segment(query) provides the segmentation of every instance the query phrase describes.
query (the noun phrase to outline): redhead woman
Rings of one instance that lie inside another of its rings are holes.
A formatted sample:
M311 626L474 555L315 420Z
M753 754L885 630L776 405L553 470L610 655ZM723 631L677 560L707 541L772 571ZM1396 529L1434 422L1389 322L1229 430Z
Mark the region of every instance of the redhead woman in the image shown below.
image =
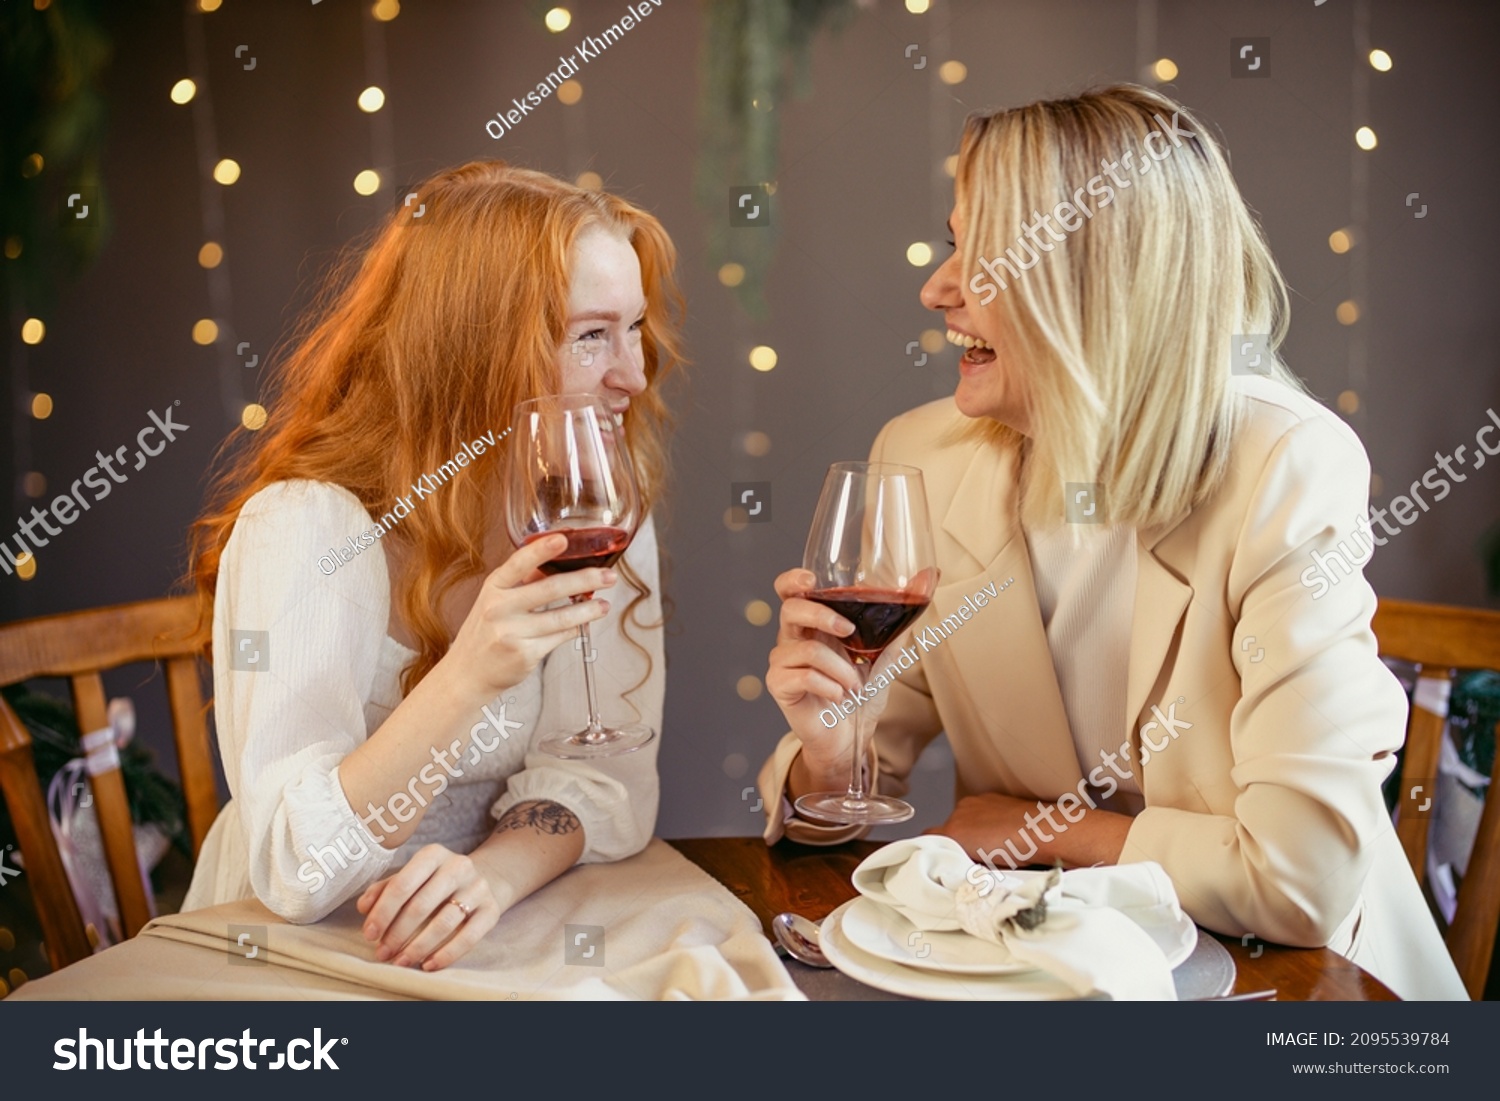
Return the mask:
M1186 912L1211 931L1297 946L1332 946L1408 998L1462 998L1465 994L1395 835L1380 788L1402 743L1407 701L1379 658L1370 625L1376 597L1359 571L1316 593L1300 580L1315 555L1354 545L1368 505L1369 464L1356 434L1309 395L1278 357L1287 294L1270 253L1209 131L1178 103L1145 88L1122 86L970 118L961 141L951 222L954 250L920 292L963 350L956 394L890 421L875 440L871 459L920 467L925 476L941 580L931 605L905 640L922 658L883 691L868 769L877 791L899 795L923 747L945 730L956 761L957 805L938 831L990 866L1156 862L1170 875ZM796 819L792 803L804 793L843 789L853 763L848 721L826 726L818 713L859 686L856 670L828 642L854 626L807 598L812 575L793 569L776 580L784 605L766 684L792 727L760 774L768 838L832 844L860 831ZM991 582L997 595L957 631L930 630Z
M658 549L649 511L662 493L665 414L658 382L679 363L674 247L656 219L618 198L494 161L443 172L420 188L426 223L398 210L364 254L352 256L303 327L281 371L266 427L245 439L195 530L193 572L205 616L211 614L217 732L232 797L206 840L186 906L208 906L253 895L290 922L312 922L354 899L378 959L430 970L448 966L473 947L510 907L579 862L617 861L644 848L657 815L656 742L621 757L569 761L530 751L531 741L579 719L577 627L591 624L602 707L660 730L664 681ZM619 566L546 576L537 569L567 545L560 535L513 547L507 535L502 490L511 456L504 437L518 403L557 392L596 394L624 425L648 517Z

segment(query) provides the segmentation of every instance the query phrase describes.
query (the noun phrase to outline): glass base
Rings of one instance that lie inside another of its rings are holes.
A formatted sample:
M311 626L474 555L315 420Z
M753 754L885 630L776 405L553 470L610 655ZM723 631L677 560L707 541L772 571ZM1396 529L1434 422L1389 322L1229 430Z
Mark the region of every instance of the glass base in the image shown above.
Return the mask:
M855 800L846 792L825 792L805 795L796 800L795 809L799 817L822 822L852 825L903 823L914 816L914 808L902 800L887 796L872 795Z
M652 728L638 723L631 723L612 728L608 727L599 735L593 735L586 729L577 733L552 735L537 743L536 750L563 759L589 759L616 756L636 751L651 742L657 734Z

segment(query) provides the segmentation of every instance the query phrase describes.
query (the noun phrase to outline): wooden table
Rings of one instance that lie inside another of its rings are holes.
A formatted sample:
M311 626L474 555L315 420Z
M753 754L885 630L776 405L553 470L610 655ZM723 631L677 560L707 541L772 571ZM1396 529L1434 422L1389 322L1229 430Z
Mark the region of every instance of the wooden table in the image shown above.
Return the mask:
M687 839L667 842L730 890L756 914L769 936L769 921L777 912L794 911L817 921L856 895L850 881L853 869L880 845L863 840L832 847L811 847L783 841L770 848L759 837ZM1213 935L1228 949L1237 967L1236 994L1275 988L1281 1001L1398 1001L1387 987L1346 958L1328 949L1300 949L1257 943L1246 946L1237 939Z

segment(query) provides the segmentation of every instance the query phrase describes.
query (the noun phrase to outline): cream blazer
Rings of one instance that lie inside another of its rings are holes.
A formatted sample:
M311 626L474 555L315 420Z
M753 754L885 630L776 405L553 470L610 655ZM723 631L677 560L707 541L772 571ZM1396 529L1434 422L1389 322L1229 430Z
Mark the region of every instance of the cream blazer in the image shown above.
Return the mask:
M1369 462L1356 434L1320 404L1267 377L1234 378L1239 420L1228 478L1216 496L1175 525L1137 531L1138 574L1128 667L1127 704L1118 728L1146 803L1130 828L1120 861L1155 861L1165 868L1192 919L1214 932L1287 945L1332 947L1379 978L1404 999L1467 997L1394 832L1380 790L1404 738L1407 699L1380 659L1370 625L1377 598L1358 568L1316 598L1299 580L1315 552L1333 552L1351 536L1368 506ZM910 645L921 657L891 685L875 730L876 790L899 795L924 746L945 730L956 762L956 796L993 792L1054 801L1083 782L1036 599L1026 540L1018 521L1015 453L958 436L967 420L949 398L911 410L884 426L870 457L923 469L942 581L929 610L885 654ZM791 820L784 783L801 743L788 732L763 768L758 781L768 814L765 837L831 845L864 832ZM958 611L965 597L995 581L998 594L937 645L923 651L915 637ZM1142 732L1157 751L1142 753Z

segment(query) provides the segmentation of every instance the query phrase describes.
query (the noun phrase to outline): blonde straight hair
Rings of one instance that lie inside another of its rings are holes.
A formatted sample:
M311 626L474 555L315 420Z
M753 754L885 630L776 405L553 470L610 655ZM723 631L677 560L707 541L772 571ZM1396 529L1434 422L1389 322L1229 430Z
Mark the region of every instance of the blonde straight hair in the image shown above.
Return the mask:
M955 190L966 221L963 261L970 294L987 282L998 293L980 296L980 308L996 312L1005 344L997 351L1026 375L1032 439L987 418L979 418L968 431L1024 452L1020 509L1027 527L1055 526L1063 520L1066 482L1098 484L1106 521L1144 527L1177 522L1218 488L1226 472L1236 410L1230 387L1232 338L1241 334L1266 334L1259 371L1301 391L1302 385L1275 353L1286 331L1287 290L1261 231L1233 179L1225 156L1203 125L1181 105L1151 89L1122 83L1069 98L969 116L963 130ZM1025 244L1020 227L1041 213L1058 210L1060 198L1075 207L1074 230L1045 253Z

